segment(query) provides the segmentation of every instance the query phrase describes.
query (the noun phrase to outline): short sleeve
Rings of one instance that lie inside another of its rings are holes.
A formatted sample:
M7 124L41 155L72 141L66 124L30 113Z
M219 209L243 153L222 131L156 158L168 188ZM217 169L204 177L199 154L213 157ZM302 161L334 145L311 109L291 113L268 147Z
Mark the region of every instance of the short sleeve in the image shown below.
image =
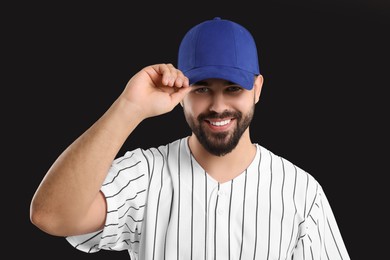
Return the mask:
M145 206L149 175L148 164L147 157L144 150L138 149L127 153L123 156L116 159L113 163L101 188L107 202L107 212L105 225L102 230L88 234L66 237L67 241L76 248L82 251L90 253L99 251L101 249L120 251L121 250L128 250L131 252L138 252Z
M348 253L341 235L340 231L328 200L321 186L318 183L316 194L314 200L310 205L310 209L303 224L303 230L294 253L294 259L313 259L346 260L350 260Z

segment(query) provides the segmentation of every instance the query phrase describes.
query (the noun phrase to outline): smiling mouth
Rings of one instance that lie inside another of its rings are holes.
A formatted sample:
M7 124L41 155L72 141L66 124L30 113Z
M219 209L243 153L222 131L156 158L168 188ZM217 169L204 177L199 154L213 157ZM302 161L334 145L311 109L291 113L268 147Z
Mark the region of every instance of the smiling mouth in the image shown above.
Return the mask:
M218 121L214 121L206 120L208 123L214 126L223 126L227 125L232 121L231 119L227 119L227 120Z
M215 131L224 131L228 130L231 126L233 121L234 121L234 118L230 118L228 119L223 119L225 120L219 119L205 119L205 121L209 127L210 130Z

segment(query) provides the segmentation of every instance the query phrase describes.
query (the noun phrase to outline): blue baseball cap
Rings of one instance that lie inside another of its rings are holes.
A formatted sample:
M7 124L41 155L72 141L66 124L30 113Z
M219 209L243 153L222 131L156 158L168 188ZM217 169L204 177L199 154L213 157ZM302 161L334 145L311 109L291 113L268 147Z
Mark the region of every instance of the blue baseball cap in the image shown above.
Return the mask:
M232 21L217 17L213 19L205 21L191 28L185 35L180 43L178 55L178 67L189 79L190 84L203 80L211 78L217 78L227 80L239 85L246 89L251 90L253 87L255 76L260 74L258 61L257 48L253 37L247 29L240 25Z

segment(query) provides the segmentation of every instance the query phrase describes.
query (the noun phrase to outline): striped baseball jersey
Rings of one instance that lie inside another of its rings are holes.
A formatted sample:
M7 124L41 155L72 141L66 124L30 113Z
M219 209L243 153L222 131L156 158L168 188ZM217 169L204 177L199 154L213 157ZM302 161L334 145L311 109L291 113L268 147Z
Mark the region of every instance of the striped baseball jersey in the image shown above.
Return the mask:
M109 250L128 250L131 259L163 260L212 259L217 260L262 259L317 259L346 260L350 259L329 203L321 186L312 176L295 165L258 144L255 158L244 172L228 182L220 183L214 179L200 166L192 155L187 142L188 136L157 148L143 149L134 149L115 159L101 188L107 200L107 213L105 226L101 231L66 238L68 242L76 248L85 252L96 252L102 249Z

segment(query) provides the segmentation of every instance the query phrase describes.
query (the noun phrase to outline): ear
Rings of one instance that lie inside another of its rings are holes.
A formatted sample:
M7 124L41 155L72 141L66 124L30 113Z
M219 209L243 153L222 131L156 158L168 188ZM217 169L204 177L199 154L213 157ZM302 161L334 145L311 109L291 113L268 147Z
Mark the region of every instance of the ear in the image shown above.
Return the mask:
M254 89L255 99L255 103L257 103L259 101L262 88L264 80L263 76L261 74L257 76L254 82Z

